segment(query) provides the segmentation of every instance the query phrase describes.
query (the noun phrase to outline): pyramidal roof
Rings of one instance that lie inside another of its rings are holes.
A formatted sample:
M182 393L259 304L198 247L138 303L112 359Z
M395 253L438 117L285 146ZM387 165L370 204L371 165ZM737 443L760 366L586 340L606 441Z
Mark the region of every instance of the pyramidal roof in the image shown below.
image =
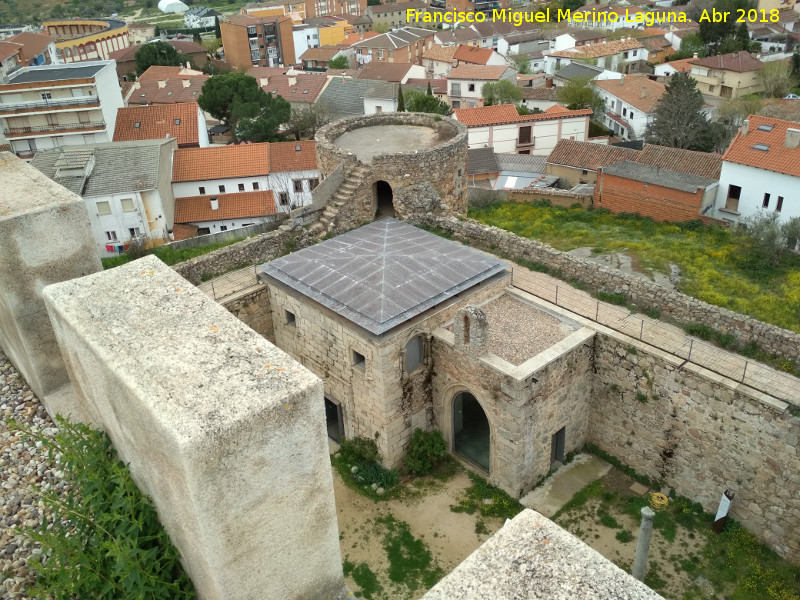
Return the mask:
M505 270L506 264L494 257L393 219L383 219L260 266L258 270L270 279L281 282L374 334L380 335L465 290L476 285Z

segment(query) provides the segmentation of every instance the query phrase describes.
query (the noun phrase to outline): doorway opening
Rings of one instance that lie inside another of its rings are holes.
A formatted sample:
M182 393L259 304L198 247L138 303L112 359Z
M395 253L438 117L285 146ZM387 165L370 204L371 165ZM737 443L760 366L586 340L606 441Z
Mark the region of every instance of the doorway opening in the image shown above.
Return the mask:
M553 434L551 444L551 466L559 466L563 463L565 456L565 437L566 431L564 426L560 430ZM558 465L554 464L558 462Z
M472 462L489 474L490 468L490 430L487 416L476 398L470 392L460 392L454 397L452 410L453 418L453 428L454 452Z
M344 425L342 415L342 410L340 405L326 398L325 399L325 403L326 421L328 437L339 444L344 438Z
M376 206L375 220L379 219L397 216L393 204L393 192L390 184L383 180L379 180L374 185L374 194Z

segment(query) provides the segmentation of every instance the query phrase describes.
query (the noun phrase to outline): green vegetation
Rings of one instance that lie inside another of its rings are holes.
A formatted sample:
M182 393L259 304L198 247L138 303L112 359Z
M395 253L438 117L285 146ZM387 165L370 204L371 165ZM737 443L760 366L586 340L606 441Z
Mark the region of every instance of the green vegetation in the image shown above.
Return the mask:
M236 243L243 240L238 238L191 248L178 249L174 249L168 246L155 247L147 252L149 254L154 254L166 264L171 266ZM123 253L117 256L101 259L104 269L109 269L129 262L135 258Z
M405 467L411 473L417 476L421 476L429 474L439 462L441 462L447 455L447 445L440 431L436 430L429 432L425 432L418 428L413 433L408 453L405 459Z
M633 536L628 530L622 530L616 533L615 538L622 543L628 543L633 540Z
M371 600L376 594L380 594L383 590L375 574L366 563L361 563L357 566L347 560L343 564L343 571L345 576L351 576L360 589L360 595L368 600Z
M148 498L141 493L131 478L129 470L118 458L107 436L82 424L72 424L58 417L59 432L53 440L30 430L24 433L42 443L43 451L60 455L67 491L59 497L55 492L44 493L43 501L52 513L38 528L23 530L33 542L41 544L43 553L30 559L30 569L35 574L36 584L28 593L37 598L146 598L156 600L177 598L190 599L195 597L193 586L180 565L178 551L173 547Z
M396 470L383 468L378 462L379 454L375 441L357 436L356 438L342 440L339 450L331 458L332 464L346 485L362 494L375 500L393 498L402 491L398 487L399 475ZM381 488L386 492L379 495L376 491Z
M563 251L589 245L604 251L626 251L641 270L668 272L670 263L676 264L682 271L681 291L712 304L730 309L785 328L800 332L800 256L788 253L778 265L770 261L759 260L740 246L739 236L728 230L692 221L680 224L660 223L634 215L621 214L615 215L603 210L589 211L548 206L541 204L523 204L509 203L470 208L470 216L483 223L500 227L521 236L535 238Z
M444 574L443 570L437 566L427 545L420 539L414 538L407 523L396 520L391 514L377 519L377 522L385 526L387 530L383 544L389 560L389 579L395 583L403 583L411 593L423 586L430 589Z
M340 55L332 59L328 62L328 68L333 69L349 69L350 65L348 57L344 55Z
M450 507L451 512L473 514L477 511L482 516L492 516L511 519L523 510L523 506L516 500L512 498L504 491L491 485L484 479L473 473L467 473L473 485L465 491L465 494L457 504ZM492 500L488 504L483 500Z

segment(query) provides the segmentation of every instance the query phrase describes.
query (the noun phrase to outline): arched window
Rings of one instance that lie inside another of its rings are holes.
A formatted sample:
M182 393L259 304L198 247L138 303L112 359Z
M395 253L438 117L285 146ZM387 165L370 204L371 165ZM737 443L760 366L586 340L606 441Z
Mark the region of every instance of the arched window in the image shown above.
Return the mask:
M424 357L424 349L423 338L421 335L417 335L409 340L405 348L405 372L411 372L418 368L423 363Z

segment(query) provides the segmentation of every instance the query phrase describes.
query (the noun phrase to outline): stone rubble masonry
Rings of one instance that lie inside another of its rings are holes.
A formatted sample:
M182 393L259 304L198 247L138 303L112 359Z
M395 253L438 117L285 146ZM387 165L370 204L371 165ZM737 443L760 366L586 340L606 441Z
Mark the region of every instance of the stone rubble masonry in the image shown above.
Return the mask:
M74 387L94 421L101 423L141 490L152 498L164 527L181 554L183 564L203 600L243 600L255 598L344 598L345 592L323 412L322 381L151 255L105 272L46 287L42 292Z
M342 232L374 219L377 207L374 186L377 181L385 181L391 186L393 193L393 205L399 219L413 214L444 213L467 215L467 127L453 119L421 113L388 113L346 119L334 122L320 129L315 136L318 164L321 172L327 176L343 164L345 174L351 173L357 167L369 168L369 173L352 192L352 202L339 207L335 230ZM377 155L367 164L361 163L354 154L335 145L335 140L347 132L364 127L401 124L430 127L440 132L443 142L433 148Z
M703 323L723 333L733 335L743 343L756 343L766 352L800 362L800 334L746 316L705 302L679 292L662 287L646 278L628 274L559 251L539 241L523 238L499 228L483 225L473 220L461 220L453 217L432 215L414 215L406 220L411 224L439 228L474 246L491 248L494 253L507 256L512 259L523 259L541 264L559 273L562 279L574 278L591 288L612 293L622 293L641 309L657 309L664 316L681 323Z
M619 334L599 335L596 340L594 365L597 373L590 400L590 422L588 439L640 473L656 479L679 494L700 502L707 511L715 512L723 491L729 489L735 492L730 514L780 555L796 561L800 553L800 476L798 443L800 439L800 419L792 415L786 404L740 384Z
M637 580L576 537L536 511L526 509L505 525L436 585L424 595L422 600L458 600L532 598L547 598L551 600L572 600L576 598L605 598L617 600L664 600L661 596Z
M268 287L276 344L325 381L325 397L341 406L346 438L360 436L375 440L385 466L395 468L401 465L415 428L429 430L433 424L430 386L433 362L430 341L432 331L453 318L454 313L468 301L464 298L453 298L379 337L372 335L341 316L279 283L270 280ZM404 369L405 345L416 335L423 335L425 351L425 363L409 374ZM507 285L509 277L505 274L476 287L468 297L470 302L480 302L498 296ZM354 351L365 357L364 366L354 365ZM287 318L287 310L294 315L293 323Z
M265 285L257 289L244 294L234 296L223 301L222 305L238 319L274 344L274 332L269 300L269 292Z
M40 291L46 285L75 278L102 270L91 231L86 207L82 198L70 192L9 152L1 152L0 169L3 190L0 194L0 344L51 414L65 411L53 400L69 389L69 381Z

